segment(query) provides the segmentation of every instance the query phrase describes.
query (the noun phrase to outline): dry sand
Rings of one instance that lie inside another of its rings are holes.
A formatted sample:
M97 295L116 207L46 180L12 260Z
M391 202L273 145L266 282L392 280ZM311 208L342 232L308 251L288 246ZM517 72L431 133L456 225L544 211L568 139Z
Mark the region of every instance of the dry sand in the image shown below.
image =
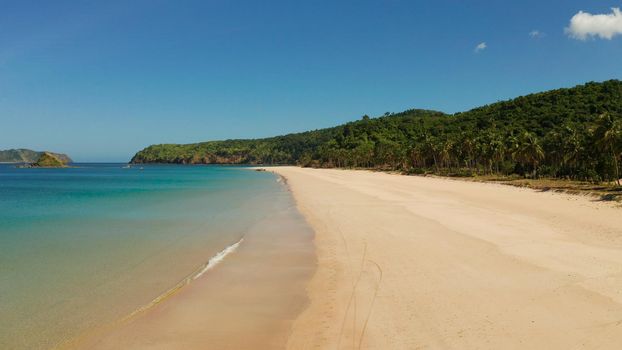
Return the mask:
M294 323L287 346L294 349L622 349L622 209L589 198L533 191L506 186L358 171L306 169L283 167L272 169L287 178L300 210L314 229L318 268L308 287L310 304Z

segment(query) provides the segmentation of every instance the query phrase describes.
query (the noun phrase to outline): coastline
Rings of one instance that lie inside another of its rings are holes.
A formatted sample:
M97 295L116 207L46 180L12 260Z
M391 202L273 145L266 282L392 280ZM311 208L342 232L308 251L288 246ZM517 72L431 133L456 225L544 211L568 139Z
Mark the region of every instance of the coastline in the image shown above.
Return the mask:
M400 348L567 349L616 348L622 340L622 214L610 203L594 201L590 198L556 193L539 193L529 189L486 183L472 183L435 178L413 177L363 171L277 167L268 169L286 178L301 212L314 230L318 267L307 288L310 304L295 321L288 342L289 349L334 348Z
M230 254L235 252L239 246L245 239L241 238L236 242L231 244L213 256L203 265L184 278L172 287L161 294L148 303L142 306L125 316L112 322L104 324L89 330L70 340L55 347L55 349L71 349L82 348L86 345L90 347L94 345L100 338L124 325L133 321L162 303L165 302L180 292L183 288L187 287L195 280L202 277L206 273L217 265Z
M264 349L283 348L288 336L291 323L308 303L305 286L316 266L311 241L313 233L296 209L289 191L281 184L281 191L268 197L275 201L269 205L277 208L247 230L242 238L226 247L174 287L151 302L112 324L93 329L62 345L58 349L117 349L121 348L142 349L160 348L165 349L243 348ZM280 182L279 176L269 176Z
M491 183L477 183L430 177L417 177L358 170L334 170L291 167L269 167L294 200L289 210L265 219L223 263L187 287L177 289L173 296L135 315L112 330L82 340L68 349L197 349L201 348L288 349L456 348L507 349L615 349L622 339L622 217L612 203L598 202L585 197L556 193L539 193L530 189ZM298 238L287 234L312 229ZM298 214L302 220L287 221Z

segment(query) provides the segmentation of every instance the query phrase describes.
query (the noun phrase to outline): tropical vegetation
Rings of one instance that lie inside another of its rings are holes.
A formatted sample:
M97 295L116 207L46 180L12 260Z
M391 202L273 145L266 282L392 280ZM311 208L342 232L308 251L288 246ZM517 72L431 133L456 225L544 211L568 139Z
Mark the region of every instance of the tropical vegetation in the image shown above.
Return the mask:
M590 83L572 88L533 94L451 115L440 112L414 109L398 113L389 113L377 118L363 116L360 120L330 128L263 139L214 141L192 144L166 144L149 146L135 155L131 162L138 163L228 164L296 164L304 166L325 167L373 168L414 173L434 173L443 175L466 176L490 174L517 175L528 178L547 177L603 182L619 183L622 152L622 81L611 80L600 83Z

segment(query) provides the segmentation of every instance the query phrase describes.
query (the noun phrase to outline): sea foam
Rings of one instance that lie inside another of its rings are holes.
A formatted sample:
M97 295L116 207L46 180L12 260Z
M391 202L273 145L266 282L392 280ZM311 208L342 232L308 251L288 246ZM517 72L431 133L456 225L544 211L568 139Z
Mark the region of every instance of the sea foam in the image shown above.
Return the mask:
M118 322L124 322L132 318L136 315L145 311L153 307L179 291L183 287L187 285L192 281L197 279L210 270L223 260L228 255L236 250L243 241L244 239L242 238L234 244L228 246L208 260L209 261L196 272L188 277L185 278L172 288L157 297L147 304L137 309L128 315L119 320Z
M226 256L235 251L238 247L244 240L242 237L239 241L227 247L211 258L209 260L197 274L193 278L193 280L196 280L223 260Z

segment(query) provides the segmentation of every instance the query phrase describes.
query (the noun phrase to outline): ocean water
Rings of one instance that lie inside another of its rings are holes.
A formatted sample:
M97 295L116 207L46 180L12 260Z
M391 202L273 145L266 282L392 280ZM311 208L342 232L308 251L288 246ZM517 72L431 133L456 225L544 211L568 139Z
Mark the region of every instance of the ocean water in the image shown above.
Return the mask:
M77 168L59 169L20 169L5 164L0 166L0 349L46 349L55 347L83 333L120 319L146 306L179 284L191 280L221 260L224 254L234 249L248 231L272 213L292 205L291 198L273 173L252 171L241 167L187 166L152 166L124 168L122 164L78 164Z

